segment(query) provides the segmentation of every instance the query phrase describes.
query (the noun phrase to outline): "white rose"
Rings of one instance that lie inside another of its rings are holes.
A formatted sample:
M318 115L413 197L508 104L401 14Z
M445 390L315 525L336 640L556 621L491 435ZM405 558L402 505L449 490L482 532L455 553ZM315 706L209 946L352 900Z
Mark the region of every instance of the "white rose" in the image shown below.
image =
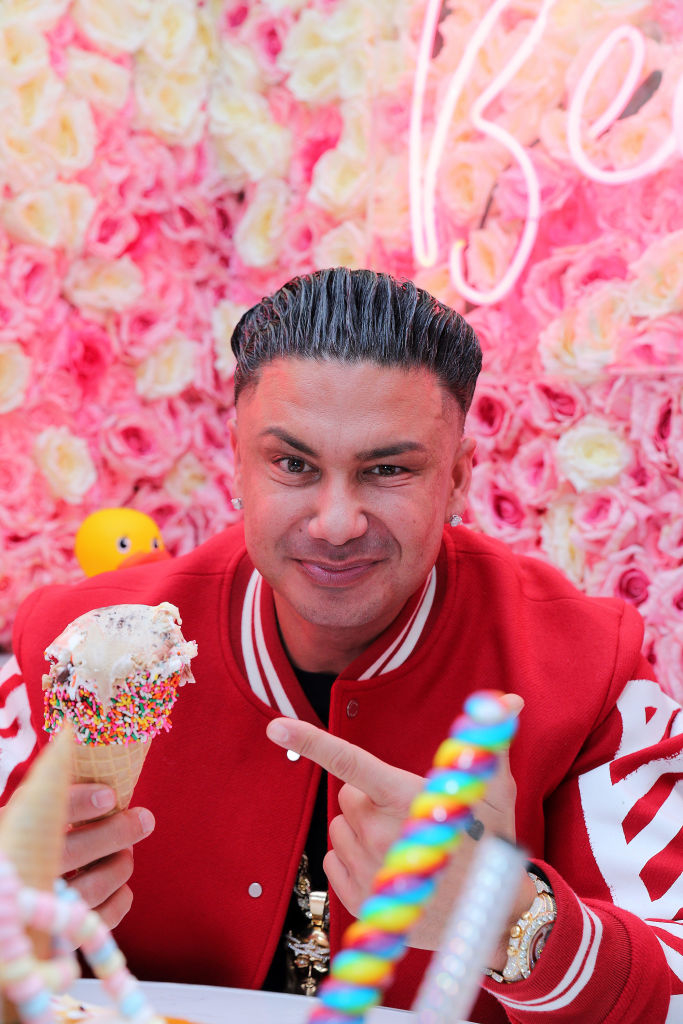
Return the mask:
M322 236L315 246L313 252L316 268L344 266L353 269L367 267L368 239L365 227L351 221L345 221Z
M329 35L328 20L318 10L308 9L303 12L288 34L281 52L278 57L278 65L285 71L289 72L287 87L297 99L307 102L326 103L339 97L339 87L342 49L336 40Z
M61 244L72 254L80 251L83 247L88 227L96 208L96 200L86 186L78 182L64 183L58 182L52 190L57 208L61 211L62 229L62 237Z
M313 171L312 184L307 196L309 200L340 218L349 217L361 212L366 201L368 184L368 173L367 162L355 148L341 145L322 154L316 163Z
M179 459L165 478L164 485L167 492L174 498L184 504L190 503L196 491L200 489L210 482L209 474L203 465L192 452L188 452Z
M72 10L72 17L87 36L95 43L108 50L120 50L131 53L141 48L148 33L152 5L150 0L75 0Z
M9 235L16 240L53 248L62 243L62 220L61 209L55 202L54 191L49 188L26 191L5 203L1 214L2 222Z
M253 51L246 45L230 41L230 45L224 44L221 48L218 64L220 69L221 79L236 89L251 92L263 90L265 83L262 69Z
M13 25L19 23L26 25L30 25L43 31L51 29L67 10L72 0L2 0L0 7L0 24Z
M97 139L94 119L88 102L74 97L69 97L62 100L51 118L40 133L48 151L62 168L70 172L75 172L89 166L93 159Z
M277 178L286 176L289 167L292 143L290 130L270 120L234 133L233 135L217 139L215 143L217 153L227 161L226 166L234 165L243 170L248 181L256 182L268 178Z
M576 312L576 327L573 347L577 368L588 373L596 373L615 361L618 355L621 329L630 322L630 314L627 301L628 293L627 287L611 281L608 285L601 287L579 302Z
M585 554L583 549L575 544L577 532L574 526L572 505L565 500L551 504L543 514L541 522L541 536L542 548L553 564L562 571L576 584L582 584L585 568Z
M5 80L15 85L19 85L29 80L49 66L49 55L46 41L42 33L29 24L19 22L0 29L0 80Z
M144 285L142 273L130 257L124 256L119 259L111 260L89 257L74 261L69 268L65 279L64 290L66 296L75 306L118 312L125 310L134 304L142 295Z
M24 399L30 375L31 361L20 346L14 342L0 342L0 414L8 412L20 406Z
M284 181L280 180L259 182L247 208L235 231L235 246L241 260L246 266L263 267L275 261L279 253L289 196L289 190Z
M66 426L45 428L36 438L34 450L34 459L38 467L46 478L54 495L70 504L78 504L89 489L96 482L97 473L86 442L72 434Z
M9 119L4 122L0 117L0 187L3 183L14 193L27 189L31 190L54 181L57 175L57 165L34 134Z
M14 97L17 125L31 132L39 130L50 122L64 93L64 85L51 69L47 68L36 75L16 89Z
M211 318L214 342L215 356L214 364L217 372L222 379L229 379L233 375L236 363L230 344L233 331L241 317L248 307L242 304L235 303L230 300L222 300L212 311Z
M629 444L612 430L608 423L593 415L588 415L567 430L558 441L556 451L557 463L562 472L579 492L604 486L617 481L621 473L631 461L632 453Z
M633 263L630 268L635 275L635 280L630 284L628 300L631 311L635 316L654 318L681 311L683 307L683 230L678 230L659 238L648 247L638 260Z
M66 77L67 84L73 92L89 100L95 107L116 110L121 108L125 103L129 92L131 77L128 69L96 53L70 46L67 50L68 67Z
M180 71L160 71L159 67L148 60L139 60L136 68L135 81L135 93L141 120L144 126L166 142L187 146L195 145L203 133L205 117L202 107L205 100L208 82L204 76Z
M187 52L197 33L197 20L194 3L189 0L155 0L151 12L148 36L145 45L145 51L152 60L165 67L177 64Z
M180 394L193 381L196 362L196 345L185 336L179 334L171 337L148 356L146 360L138 366L136 373L136 388L139 394L147 399L165 398Z

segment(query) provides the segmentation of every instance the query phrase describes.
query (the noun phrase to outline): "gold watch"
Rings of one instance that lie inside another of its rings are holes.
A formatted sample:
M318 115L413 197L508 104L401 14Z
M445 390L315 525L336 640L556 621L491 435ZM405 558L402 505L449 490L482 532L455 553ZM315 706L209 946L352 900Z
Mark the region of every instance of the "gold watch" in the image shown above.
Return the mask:
M507 953L508 959L502 973L489 968L485 970L486 975L500 983L508 983L528 978L541 954L556 918L556 903L551 889L546 881L531 871L527 871L536 889L536 895L530 908L517 921L511 928Z

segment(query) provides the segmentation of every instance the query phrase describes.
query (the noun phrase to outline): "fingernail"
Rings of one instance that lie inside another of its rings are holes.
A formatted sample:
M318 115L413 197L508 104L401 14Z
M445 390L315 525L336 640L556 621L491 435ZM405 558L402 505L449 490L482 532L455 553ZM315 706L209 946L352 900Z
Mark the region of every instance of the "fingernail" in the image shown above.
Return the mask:
M278 743L286 743L289 738L289 732L286 726L282 723L278 721L270 723L267 728L267 734L270 739Z
M151 812L144 808L142 808L137 811L138 820L144 835L150 834L154 828L155 824L155 820Z
M111 790L105 789L101 789L92 794L91 800L93 804L97 809L105 811L111 810L115 806L116 800L115 793Z

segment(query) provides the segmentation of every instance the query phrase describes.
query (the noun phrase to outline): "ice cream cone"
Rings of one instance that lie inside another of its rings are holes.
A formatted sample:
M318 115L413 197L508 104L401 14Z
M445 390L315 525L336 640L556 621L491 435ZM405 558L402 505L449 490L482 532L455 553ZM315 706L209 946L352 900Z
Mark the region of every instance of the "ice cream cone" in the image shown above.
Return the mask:
M151 744L151 740L122 744L100 744L96 745L74 744L72 758L73 782L95 782L112 787L116 791L117 802L112 812L125 809L129 806L133 792Z

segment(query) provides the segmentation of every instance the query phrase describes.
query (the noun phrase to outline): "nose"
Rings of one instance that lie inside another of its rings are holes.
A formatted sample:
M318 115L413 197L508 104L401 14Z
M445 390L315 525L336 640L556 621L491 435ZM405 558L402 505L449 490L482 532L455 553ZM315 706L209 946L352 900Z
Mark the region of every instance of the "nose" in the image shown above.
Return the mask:
M341 483L328 482L317 489L314 513L309 521L308 528L311 537L325 541L331 545L340 546L365 534L368 526L367 517L354 493L353 489Z

